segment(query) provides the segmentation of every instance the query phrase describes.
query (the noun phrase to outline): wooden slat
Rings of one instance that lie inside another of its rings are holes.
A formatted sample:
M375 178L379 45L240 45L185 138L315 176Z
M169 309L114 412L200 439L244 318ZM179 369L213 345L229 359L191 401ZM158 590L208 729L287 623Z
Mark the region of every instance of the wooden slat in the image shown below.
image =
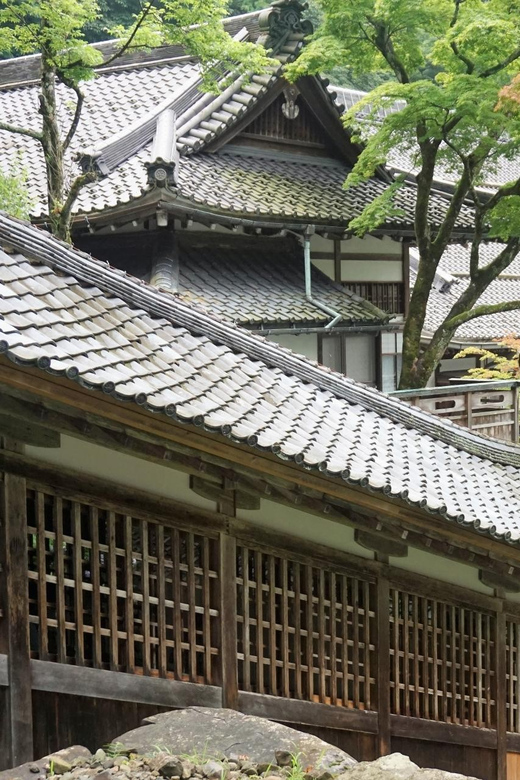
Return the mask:
M180 543L180 534L177 528L173 530L173 549L172 553L174 564L173 570L174 616L174 639L175 671L176 679L181 680L183 675L182 660L182 628L181 605Z
M220 593L221 648L221 666L222 706L233 709L238 709L237 637L236 619L237 607L236 561L236 539L226 534L220 534L220 562L219 571Z
M204 536L203 543L203 596L204 618L203 624L204 638L204 675L206 684L210 684L213 679L212 670L211 639L211 614L210 616L211 600L210 565L210 540Z
M141 581L142 603L141 609L142 623L142 643L143 675L149 675L151 670L150 625L150 608L149 604L150 588L149 553L148 521L141 521Z
M302 630L301 619L302 600L301 599L301 564L296 561L293 565L294 569L294 646L295 668L295 689L294 694L297 699L302 699L303 695L302 674L302 653L301 630Z
M319 698L321 703L326 703L325 675L326 671L325 644L325 634L326 630L325 623L325 572L321 568L318 577L318 660L319 682Z
M114 511L108 512L108 535L109 557L109 586L110 590L109 599L109 617L110 639L110 668L117 671L119 667L118 638L118 623L117 600L117 573L116 550L116 521Z
M100 570L99 566L100 562L99 545L99 513L97 507L90 507L90 514L91 536L92 543L90 565L91 571L92 593L92 613L93 635L93 663L96 668L101 668L102 660L101 625L100 584Z
M389 614L390 593L388 580L382 577L378 579L377 588L376 610L377 620L377 675L378 697L378 755L382 756L391 753L390 718L390 628ZM365 600L365 621L368 625L369 602Z
M288 632L289 626L288 593L288 561L284 557L281 562L281 579L282 619L281 644L282 678L282 695L288 699L291 694L290 688L289 665L289 636Z
M249 551L247 547L241 549L243 578L242 597L243 635L243 650L244 654L243 667L243 672L244 690L251 691L251 672L250 649L251 645L250 640L250 613L249 606L250 602L249 585L250 578L249 565Z
M133 581L133 545L132 528L133 524L131 516L125 515L125 570L126 588L125 611L125 619L127 639L126 643L127 651L127 660L126 664L127 672L133 672L135 668L134 602Z
M312 567L308 565L305 568L306 591L307 599L306 612L307 634L307 646L306 659L308 672L307 677L307 698L312 702L314 698L314 640L313 617L313 576Z
M54 514L55 540L54 556L56 573L56 600L57 622L57 661L61 663L66 663L65 607L64 563L63 522L63 503L61 498L57 497L54 501L53 516Z
M45 515L44 494L40 491L36 491L35 496L36 500L35 503L37 527L37 558L38 580L38 605L39 627L39 656L41 660L48 660L48 637L47 614L47 581L46 558Z
M359 709L360 703L360 690L359 669L360 649L359 636L360 632L359 623L359 581L354 579L353 586L353 593L354 597L353 604L353 660L352 664L353 682L353 702L355 707Z
M264 693L265 689L264 674L264 623L263 598L262 579L263 581L262 552L255 552L255 571L256 593L257 634L257 661L258 693Z
M496 755L497 765L497 780L506 780L507 774L507 715L506 704L507 694L506 671L506 617L502 611L497 611L495 618L495 664L496 686L496 717L497 751Z
M195 575L194 571L195 565L195 542L193 533L187 534L188 575L188 590L187 594L188 602L188 632L189 654L189 675L191 681L196 681L197 677L197 659L196 648L197 644L195 616Z
M75 659L78 666L83 666L85 661L84 640L83 611L83 554L81 524L81 505L77 502L72 502L72 517L74 542L73 546L74 554L75 627L75 641L76 655Z
M167 673L166 623L165 590L165 550L164 527L160 524L157 528L157 573L158 607L157 619L158 623L157 627L159 647L158 648L158 669L160 677L166 677Z
M269 575L268 579L269 591L269 630L269 657L270 661L269 670L269 686L271 695L278 695L276 664L277 657L276 636L276 587L275 589L276 577L275 560L273 556L269 556L268 561L268 565Z
M336 595L336 576L333 571L330 575L330 669L331 673L330 680L330 702L333 706L337 704L337 658L336 613L337 606Z
M349 702L349 670L348 655L349 637L348 608L349 604L348 593L348 583L346 575L341 575L341 591L342 597L341 601L342 605L341 615L342 625L342 645L341 649L343 681L343 706L348 706Z

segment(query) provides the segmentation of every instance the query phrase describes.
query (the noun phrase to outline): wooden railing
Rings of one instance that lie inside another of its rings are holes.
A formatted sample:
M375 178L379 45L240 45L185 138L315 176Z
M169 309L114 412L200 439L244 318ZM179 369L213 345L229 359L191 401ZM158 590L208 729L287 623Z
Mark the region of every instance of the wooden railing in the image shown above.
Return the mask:
M518 401L520 381L491 381L489 382L471 382L451 386L399 391L395 391L392 395L435 415L452 421L477 433L486 435L498 439L519 442L519 416Z

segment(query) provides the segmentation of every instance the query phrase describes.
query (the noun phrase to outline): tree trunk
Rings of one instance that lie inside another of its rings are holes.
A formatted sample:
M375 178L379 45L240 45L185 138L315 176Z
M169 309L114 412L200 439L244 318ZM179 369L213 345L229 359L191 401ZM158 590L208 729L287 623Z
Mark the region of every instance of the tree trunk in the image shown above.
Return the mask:
M40 113L42 117L42 143L46 167L48 211L53 234L65 241L70 242L70 224L62 225L60 219L65 197L65 180L63 146L61 139L57 112L56 91L56 68L42 51L42 69L40 103Z

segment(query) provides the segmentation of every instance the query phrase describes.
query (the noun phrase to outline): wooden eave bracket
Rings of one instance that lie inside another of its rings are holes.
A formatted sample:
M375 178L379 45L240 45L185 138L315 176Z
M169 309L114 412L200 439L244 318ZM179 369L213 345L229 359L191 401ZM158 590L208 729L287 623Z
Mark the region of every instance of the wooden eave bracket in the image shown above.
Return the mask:
M488 571L483 569L479 569L479 579L482 584L494 590L501 590L515 593L520 591L520 574L510 576L495 572Z
M239 489L235 490L221 486L215 483L194 475L190 475L190 489L198 495L206 499L219 503L226 501L233 501L233 492L234 494L234 504L237 509L254 510L260 509L260 497Z
M407 557L408 553L408 547L405 543L389 538L383 534L371 533L359 529L355 529L354 534L355 542L366 549L368 549L381 555L385 555L391 557Z

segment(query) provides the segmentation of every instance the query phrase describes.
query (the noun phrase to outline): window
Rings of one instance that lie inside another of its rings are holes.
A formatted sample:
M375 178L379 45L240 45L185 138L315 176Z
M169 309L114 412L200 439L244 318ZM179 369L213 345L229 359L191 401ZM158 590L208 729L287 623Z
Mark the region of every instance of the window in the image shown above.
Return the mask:
M338 334L321 337L319 345L319 360L323 365L368 385L376 386L376 341L374 335L365 333L357 334Z
M402 366L402 348L403 340L402 333L398 332L381 333L381 390L384 392L391 392L397 389Z

